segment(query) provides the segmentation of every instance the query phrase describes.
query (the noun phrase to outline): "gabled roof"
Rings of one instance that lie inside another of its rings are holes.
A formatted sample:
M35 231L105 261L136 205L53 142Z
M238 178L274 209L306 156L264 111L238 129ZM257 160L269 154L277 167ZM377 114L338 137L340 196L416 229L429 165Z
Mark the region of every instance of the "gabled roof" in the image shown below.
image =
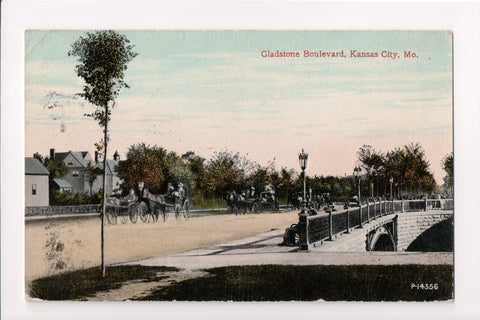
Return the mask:
M50 173L48 169L37 159L32 157L25 157L25 174L30 175L49 175Z
M85 158L88 154L88 151L75 152L69 151L68 152L64 152L56 153L55 155L55 159L60 161L64 161L68 154L72 154L72 155L83 167L87 167L87 166L90 161L85 159Z

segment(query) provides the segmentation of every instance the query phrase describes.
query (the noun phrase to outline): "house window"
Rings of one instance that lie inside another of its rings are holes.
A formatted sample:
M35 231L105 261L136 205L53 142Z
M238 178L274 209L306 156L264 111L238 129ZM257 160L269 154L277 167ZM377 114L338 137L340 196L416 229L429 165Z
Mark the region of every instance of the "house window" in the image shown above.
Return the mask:
M37 193L37 186L38 185L34 184L32 186L32 195L36 195Z
M78 171L73 171L72 176L74 177L78 177L79 175Z
M70 166L73 166L73 162L68 162L69 167Z

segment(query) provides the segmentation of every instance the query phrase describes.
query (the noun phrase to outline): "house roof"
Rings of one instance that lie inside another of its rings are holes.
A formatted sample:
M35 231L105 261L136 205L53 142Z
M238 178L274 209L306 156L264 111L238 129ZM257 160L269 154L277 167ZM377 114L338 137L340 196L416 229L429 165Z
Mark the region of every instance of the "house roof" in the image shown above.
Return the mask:
M30 175L49 175L50 173L48 169L37 159L32 157L25 157L25 174Z
M69 151L67 152L60 152L55 154L55 159L60 161L64 161L68 154L72 154L72 155L83 167L87 167L87 166L90 161L85 159L85 158L88 154L88 151L75 152Z
M116 161L107 159L107 166L112 174L117 174L117 169L116 171L117 165ZM97 165L99 168L103 170L103 162L99 162Z
M53 181L61 188L72 188L71 184L66 180L61 178L54 178Z

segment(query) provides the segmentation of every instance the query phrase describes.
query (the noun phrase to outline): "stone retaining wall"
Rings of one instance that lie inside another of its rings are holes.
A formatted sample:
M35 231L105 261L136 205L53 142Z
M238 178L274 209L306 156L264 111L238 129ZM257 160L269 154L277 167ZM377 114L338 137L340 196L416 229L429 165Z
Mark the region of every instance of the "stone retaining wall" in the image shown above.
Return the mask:
M405 251L412 242L420 235L434 225L453 216L452 211L429 211L425 212L417 212L399 213L398 217L397 240L398 238L397 249L399 251Z

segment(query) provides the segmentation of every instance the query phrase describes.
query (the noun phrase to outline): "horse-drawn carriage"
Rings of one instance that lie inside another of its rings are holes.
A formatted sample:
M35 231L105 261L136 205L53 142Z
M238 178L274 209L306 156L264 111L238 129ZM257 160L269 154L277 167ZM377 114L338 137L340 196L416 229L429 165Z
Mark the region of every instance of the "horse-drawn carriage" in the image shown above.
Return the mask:
M261 192L259 198L258 202L259 204L259 209L261 212L269 210L274 211L279 211L279 204L277 199L273 193L269 192Z
M257 213L259 210L256 198L248 198L243 195L239 195L234 192L230 192L227 197L227 201L228 209L231 213L238 214L242 213L245 214L248 212L253 212Z
M237 214L250 212L257 213L267 211L267 210L278 211L279 209L278 201L273 193L269 192L262 192L258 195L255 195L248 197L243 194L239 195L234 191L228 194L227 198L227 202L228 208L231 213Z
M190 201L187 196L183 193L175 191L165 195L158 195L149 193L146 189L141 191L141 196L138 197L131 191L128 196L121 198L111 198L107 199L106 208L106 215L107 219L110 224L115 224L119 221L124 225L129 219L132 223L136 223L140 219L143 223L153 222L157 222L161 215L164 222L168 218L169 212L175 212L175 218L178 220L182 218L190 219Z

